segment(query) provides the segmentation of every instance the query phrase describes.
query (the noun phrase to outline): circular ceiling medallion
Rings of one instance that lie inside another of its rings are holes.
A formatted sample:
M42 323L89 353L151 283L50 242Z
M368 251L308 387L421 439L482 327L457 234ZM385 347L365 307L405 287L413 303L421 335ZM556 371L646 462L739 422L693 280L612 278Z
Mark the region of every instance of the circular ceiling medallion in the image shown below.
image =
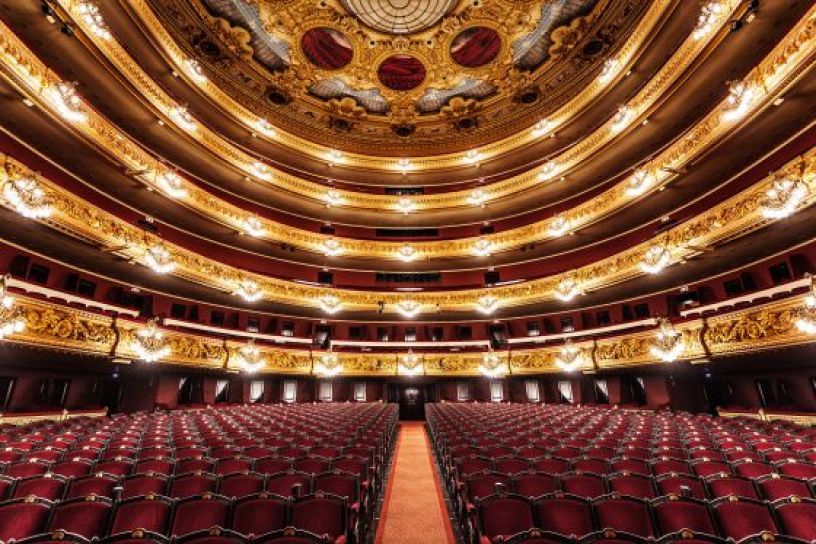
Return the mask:
M343 6L363 23L379 31L391 34L407 34L427 29L436 23L456 5L459 0L342 0Z
M377 72L380 82L385 86L391 89L399 91L407 91L416 88L422 83L426 76L426 69L422 63L414 57L407 55L394 55L385 59L380 65Z
M352 60L353 50L350 41L340 32L330 28L320 27L311 29L304 33L301 39L301 46L304 53L311 63L319 67L328 70L336 70L344 67Z
M485 27L473 27L465 30L456 36L451 45L451 56L456 63L467 68L475 68L483 66L493 61L497 56L501 47L501 38L495 30Z

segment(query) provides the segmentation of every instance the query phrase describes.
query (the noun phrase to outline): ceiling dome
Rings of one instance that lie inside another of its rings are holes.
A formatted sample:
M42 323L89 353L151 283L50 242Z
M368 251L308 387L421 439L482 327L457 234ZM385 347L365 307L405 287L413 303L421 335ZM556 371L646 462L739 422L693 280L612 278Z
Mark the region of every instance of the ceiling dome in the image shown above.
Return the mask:
M417 32L427 29L437 22L455 6L458 0L342 0L345 7L365 24L381 32L392 34L405 34Z

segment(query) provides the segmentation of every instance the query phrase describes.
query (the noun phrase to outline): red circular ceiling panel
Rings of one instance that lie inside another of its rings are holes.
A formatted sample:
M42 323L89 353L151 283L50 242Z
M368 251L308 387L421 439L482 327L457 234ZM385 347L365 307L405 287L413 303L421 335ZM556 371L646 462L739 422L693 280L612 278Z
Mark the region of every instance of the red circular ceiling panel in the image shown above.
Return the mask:
M501 45L501 38L495 30L485 27L471 27L458 34L451 44L451 55L454 61L460 65L469 68L474 68L486 65L494 60L498 55Z
M349 41L342 33L333 29L320 27L311 29L304 33L301 39L301 46L304 53L309 60L318 67L329 70L335 70L344 67L352 60L353 50Z
M411 56L405 55L393 55L384 60L380 65L378 69L378 78L383 85L391 89L399 91L407 91L415 88L420 85L425 78L427 73L423 64L417 59Z

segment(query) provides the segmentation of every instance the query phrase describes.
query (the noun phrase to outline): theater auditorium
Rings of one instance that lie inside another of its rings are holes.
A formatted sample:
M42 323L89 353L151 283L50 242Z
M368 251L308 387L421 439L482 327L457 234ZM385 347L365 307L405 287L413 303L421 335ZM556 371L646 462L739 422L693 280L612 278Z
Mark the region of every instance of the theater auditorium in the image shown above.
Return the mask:
M816 0L0 0L0 544L816 544L816 205Z

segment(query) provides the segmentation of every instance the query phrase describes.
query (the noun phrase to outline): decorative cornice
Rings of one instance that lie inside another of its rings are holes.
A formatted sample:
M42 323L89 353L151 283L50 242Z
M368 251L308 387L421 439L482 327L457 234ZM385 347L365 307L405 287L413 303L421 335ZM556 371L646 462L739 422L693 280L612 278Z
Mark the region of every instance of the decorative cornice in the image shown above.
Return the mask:
M677 325L684 347L680 360L693 362L698 359L709 361L715 358L811 343L815 338L799 330L794 321L808 311L802 295L790 298L709 318L694 319ZM16 299L27 325L24 331L11 335L6 342L114 358L119 361L139 358L135 349L135 332L143 325L138 322L93 314L78 309L21 296ZM581 362L576 371L592 372L659 363L650 352L655 340L655 331L645 331L613 337L575 341ZM162 363L238 372L237 353L246 343L200 336L169 329L163 329L171 351ZM509 364L510 375L520 375L563 372L555 365L562 346L555 345L529 349L494 352L502 365ZM462 352L454 353L424 352L413 354L422 360L424 374L436 376L478 376L484 352ZM257 344L265 364L260 373L308 375L312 373L314 361L323 353ZM343 375L362 376L396 376L398 364L406 352L378 353L336 353L343 368Z

